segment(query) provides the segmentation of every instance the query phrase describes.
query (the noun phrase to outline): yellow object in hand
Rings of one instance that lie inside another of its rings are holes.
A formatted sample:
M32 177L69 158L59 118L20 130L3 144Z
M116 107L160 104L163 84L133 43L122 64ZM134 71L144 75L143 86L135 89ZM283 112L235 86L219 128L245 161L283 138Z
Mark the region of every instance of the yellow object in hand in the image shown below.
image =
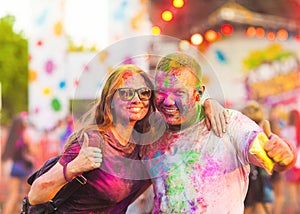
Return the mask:
M273 171L273 169L275 165L274 161L269 157L264 149L264 146L266 142L268 142L269 139L267 138L271 136L269 121L265 121L263 128L266 134L262 133L259 133L252 142L250 146L249 152L252 154L254 154L258 162L261 163L262 167L264 167L268 174L271 175Z

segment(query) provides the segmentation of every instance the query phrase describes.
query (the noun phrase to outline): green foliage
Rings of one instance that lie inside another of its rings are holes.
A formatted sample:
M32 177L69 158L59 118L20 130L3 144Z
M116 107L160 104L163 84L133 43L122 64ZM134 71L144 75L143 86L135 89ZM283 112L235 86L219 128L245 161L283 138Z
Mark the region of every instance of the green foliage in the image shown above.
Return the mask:
M2 87L2 100L1 121L4 125L8 124L11 118L17 113L28 110L28 42L26 38L22 35L22 31L18 33L14 31L15 16L8 15L0 19L0 80Z

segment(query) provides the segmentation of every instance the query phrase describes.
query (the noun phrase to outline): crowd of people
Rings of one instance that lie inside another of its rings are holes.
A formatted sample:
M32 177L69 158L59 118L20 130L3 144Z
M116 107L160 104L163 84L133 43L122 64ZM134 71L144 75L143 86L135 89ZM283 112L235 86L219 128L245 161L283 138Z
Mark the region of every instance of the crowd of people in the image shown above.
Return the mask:
M206 87L202 84L202 72L200 63L187 53L176 52L163 57L157 65L154 82L148 77L147 73L135 65L121 65L110 74L105 83L100 97L81 122L83 128L73 131L69 123L60 123L55 129L45 131L33 141L29 137L34 131L30 130L26 131L26 115L21 114L16 117L22 125L15 125L15 119L8 131L6 144L2 157L3 161L11 160L12 166L8 174L9 178L19 180L9 191L10 195L3 207L3 214L12 213L21 197L19 190L21 182L36 168L49 158L61 153L62 157L50 170L35 180L31 187L22 192L28 194L28 201L32 206L45 203L54 197L58 192L79 175L84 176L88 183L73 193L57 210L62 213L126 213L127 209L132 213L137 210L160 213L283 213L283 205L292 213L300 213L300 170L297 150L300 146L300 125L299 112L293 109L286 123L282 123L274 112L269 118L259 103L251 101L240 111L224 108L214 99L201 99ZM262 126L263 119L269 119L271 123L271 132L264 130ZM25 164L19 167L20 158ZM285 194L283 185L287 186Z

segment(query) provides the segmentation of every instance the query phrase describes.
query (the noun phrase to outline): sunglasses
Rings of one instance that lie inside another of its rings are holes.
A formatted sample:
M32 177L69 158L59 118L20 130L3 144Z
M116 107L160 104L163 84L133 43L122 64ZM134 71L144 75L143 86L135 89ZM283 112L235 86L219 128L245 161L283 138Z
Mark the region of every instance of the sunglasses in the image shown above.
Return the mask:
M152 92L151 94L151 89L147 88L148 87L144 87L142 88L137 89L129 88L119 88L115 90L117 90L120 97L122 101L131 101L135 95L135 93L137 93L140 100L142 101L146 101L150 99Z

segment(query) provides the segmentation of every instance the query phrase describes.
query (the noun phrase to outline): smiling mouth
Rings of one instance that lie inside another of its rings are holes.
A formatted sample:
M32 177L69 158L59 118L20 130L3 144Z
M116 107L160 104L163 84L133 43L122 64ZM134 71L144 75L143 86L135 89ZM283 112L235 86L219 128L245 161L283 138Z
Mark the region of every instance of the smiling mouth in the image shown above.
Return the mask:
M176 108L162 108L162 109L165 114L169 114L172 115L176 113L178 113L178 109Z
M143 109L140 107L130 107L128 108L130 112L132 112L136 113L141 111Z

